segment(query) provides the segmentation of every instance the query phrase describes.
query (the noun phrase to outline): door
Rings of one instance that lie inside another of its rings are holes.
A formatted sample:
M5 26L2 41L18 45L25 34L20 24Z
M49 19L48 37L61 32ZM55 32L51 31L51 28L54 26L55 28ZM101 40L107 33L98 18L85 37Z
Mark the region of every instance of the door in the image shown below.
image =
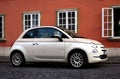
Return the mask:
M33 54L35 59L40 60L45 60L50 59L48 60L53 59L64 59L65 55L64 56L65 48L65 44L63 40L62 42L57 38L52 37L55 36L56 33L57 35L61 36L61 32L56 29L52 28L39 28L37 32L37 39L36 37L33 41Z

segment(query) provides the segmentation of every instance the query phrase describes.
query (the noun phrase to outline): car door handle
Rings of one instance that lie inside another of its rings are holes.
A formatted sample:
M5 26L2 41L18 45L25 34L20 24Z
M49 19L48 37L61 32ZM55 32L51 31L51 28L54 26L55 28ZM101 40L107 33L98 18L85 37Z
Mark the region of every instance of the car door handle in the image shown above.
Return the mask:
M40 45L37 43L33 43L33 45Z

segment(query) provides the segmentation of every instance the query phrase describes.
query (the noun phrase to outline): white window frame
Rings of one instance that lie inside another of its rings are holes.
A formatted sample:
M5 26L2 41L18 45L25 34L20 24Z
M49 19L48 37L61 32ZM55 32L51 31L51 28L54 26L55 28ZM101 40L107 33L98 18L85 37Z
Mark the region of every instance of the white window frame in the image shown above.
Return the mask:
M40 26L40 12L27 12L23 14L23 29L24 31L27 30L29 28L31 28L35 27ZM38 19L35 20L38 20L38 25L36 26L33 25L33 19L34 21L33 16L34 15L38 14L36 15L38 15ZM28 16L30 16L30 20L29 19L28 21L31 21L30 22L30 26L28 26L30 27L26 26L25 22L26 21L25 19L26 14ZM27 29L26 29L26 28L27 28Z
M2 16L2 37L0 37L0 40L3 40L4 38L4 16L2 15L0 15L1 18Z
M114 32L114 8L120 8L120 6L114 6L110 8L102 8L102 37L112 39L120 39L120 35L119 37L116 37L114 34L115 30ZM107 29L106 29L105 28L105 19L104 21L105 16L109 16L107 17L111 16L111 20L112 18L111 22L106 22L107 26ZM111 10L111 14L109 15L105 15L104 12L106 9L107 11ZM109 26L109 23L111 23L111 26ZM107 33L106 35L105 31L106 30ZM111 29L111 34L110 32ZM109 35L110 34L112 35Z
M102 37L104 37L109 38L114 37L114 20L113 22L114 19L113 14L114 16L113 9L114 8L102 8Z
M77 33L77 10L75 9L66 9L62 10L58 10L57 13L57 26L65 25L67 30L69 27L67 26L71 25L75 25L75 30L70 30L73 31L76 33ZM70 25L68 22L68 18L69 20L68 13L71 12L75 12L75 17L71 17L69 18L74 18L75 19L75 23L73 24L71 23ZM64 18L66 22L66 24L60 24L59 21L60 17L59 16L60 13L65 13L66 14L66 18Z

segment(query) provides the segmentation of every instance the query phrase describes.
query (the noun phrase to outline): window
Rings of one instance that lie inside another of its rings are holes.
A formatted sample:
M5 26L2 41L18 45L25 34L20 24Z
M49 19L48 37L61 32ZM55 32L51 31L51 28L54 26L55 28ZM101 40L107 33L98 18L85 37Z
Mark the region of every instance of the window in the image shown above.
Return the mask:
M24 13L23 18L24 18L23 22L24 26L24 30L25 30L29 28L40 26L40 13L38 12L34 13L36 12L32 13Z
M4 16L0 15L0 39L4 39Z
M57 13L57 18L58 24L56 24L60 27L62 27L77 33L77 11L75 10L59 10Z
M114 7L112 8L103 8L102 11L102 37L113 38L120 38L120 7Z
M38 33L37 29L34 29L29 31L22 37L25 38L37 38L37 31Z
M61 32L55 29L51 28L36 28L38 29L33 29L27 32L23 37L24 38L55 38L55 36L59 36L63 38L67 38L68 37Z

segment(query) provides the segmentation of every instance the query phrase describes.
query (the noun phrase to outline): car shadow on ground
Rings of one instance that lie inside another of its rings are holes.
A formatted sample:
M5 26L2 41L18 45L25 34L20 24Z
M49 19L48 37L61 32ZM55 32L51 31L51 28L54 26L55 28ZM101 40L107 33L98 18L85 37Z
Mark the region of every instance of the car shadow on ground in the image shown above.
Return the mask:
M47 63L48 62L45 63L41 62L43 63L39 62L41 63L28 63L25 65L21 67L18 68L50 68L63 69L77 69L72 67L68 64L66 63L49 63L51 62ZM86 66L79 69L91 69L100 68L104 66L104 64L102 63L98 63L94 64L89 64ZM11 66L12 66L12 65L11 64Z

